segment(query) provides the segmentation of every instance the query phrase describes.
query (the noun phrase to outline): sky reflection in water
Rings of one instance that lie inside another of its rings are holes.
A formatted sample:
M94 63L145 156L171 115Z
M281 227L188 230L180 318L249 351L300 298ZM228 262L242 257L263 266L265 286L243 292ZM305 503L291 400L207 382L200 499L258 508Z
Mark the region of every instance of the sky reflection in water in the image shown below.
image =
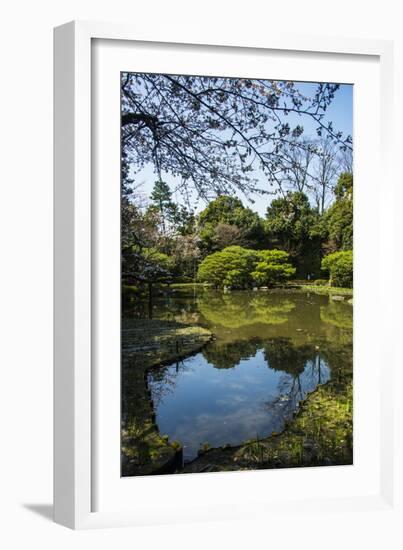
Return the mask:
M226 444L236 445L253 438L266 436L283 429L285 420L290 417L300 401L320 383L325 383L330 378L330 370L326 362L312 346L299 353L290 342L284 341L267 343L255 342L256 351L230 368L216 368L205 356L214 355L214 348L217 344L213 343L204 351L177 364L150 372L148 381L153 397L160 433L169 435L170 439L183 443L185 460L194 458L202 443L206 443L214 447ZM271 368L270 354L272 354L275 368ZM250 352L251 342L244 342Z
M180 363L158 368L149 372L149 386L152 392L157 422L161 434L167 434L170 440L177 440L184 445L184 457L188 460L195 457L202 443L207 443L212 447L228 444L234 445L282 430L286 419L290 417L300 401L319 384L328 382L331 375L337 379L341 369L351 366L353 307L346 301L334 301L329 296L300 292L277 292L273 293L241 291L225 293L197 288L157 297L153 306L153 318L174 320L186 324L199 324L211 330L216 339L197 354ZM147 317L147 304L143 303L144 311L140 311L137 304L131 315Z

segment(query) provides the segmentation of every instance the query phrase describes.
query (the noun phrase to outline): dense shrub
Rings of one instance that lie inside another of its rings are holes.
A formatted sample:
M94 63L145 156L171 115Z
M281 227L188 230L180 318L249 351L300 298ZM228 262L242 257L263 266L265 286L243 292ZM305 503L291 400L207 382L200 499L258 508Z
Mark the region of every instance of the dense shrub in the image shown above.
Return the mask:
M258 260L252 273L252 277L257 286L270 286L274 284L283 282L295 275L296 270L288 261L289 257L286 252L274 249L272 250L265 250L261 251L257 254Z
M340 176L334 191L337 200L331 205L325 214L324 218L324 222L328 237L328 245L334 249L347 251L353 248L353 175L350 173L342 173Z
M353 253L351 249L347 251L343 251L335 252L324 257L322 261L322 267L323 271L328 272L330 276L330 285L333 286L352 288L353 284Z
M201 282L209 282L219 289L225 286L237 289L248 288L254 286L267 286L282 282L291 277L295 274L295 269L288 261L288 253L278 250L267 250L257 251L248 249L238 246L230 246L219 252L216 252L208 256L201 262L198 272L198 280Z
M246 288L252 285L252 280L251 273L256 261L256 254L254 251L237 246L231 246L207 256L201 263L198 270L198 280L201 282L207 282L212 284L218 288L226 286L237 288Z

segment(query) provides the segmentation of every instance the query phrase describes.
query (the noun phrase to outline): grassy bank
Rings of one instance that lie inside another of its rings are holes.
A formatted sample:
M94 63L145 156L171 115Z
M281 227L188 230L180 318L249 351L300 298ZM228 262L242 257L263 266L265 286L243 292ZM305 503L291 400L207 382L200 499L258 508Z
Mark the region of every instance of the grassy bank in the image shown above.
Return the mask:
M213 337L209 331L199 326L185 325L172 321L145 320L124 320L122 324L122 475L144 475L154 473L164 473L172 468L176 457L181 448L178 442L169 442L167 437L160 434L156 425L151 397L147 387L147 370L153 367L181 360L202 348Z
M313 283L307 283L300 280L274 285L271 287L263 287L256 289L260 291L289 290L294 290L301 289L305 291L312 292L319 294L329 294L353 297L353 288L334 287L327 285L317 285ZM169 285L160 283L161 284L154 284L153 291L156 295L159 292L169 292L192 289L214 289L213 285L197 282L187 282L185 283L173 283ZM123 291L132 295L147 296L148 291L135 286L124 286Z
M352 404L352 375L351 368L338 371L327 384L320 386L303 401L294 418L290 420L283 431L268 438L250 441L236 447L226 447L204 450L197 459L186 465L184 471L186 473L212 471L248 470L253 469L352 464L352 419L353 415ZM344 352L348 363L350 351Z
M346 296L353 297L353 289L349 288L333 287L326 285L303 284L299 286L302 290L314 293L321 294L338 295L342 296Z

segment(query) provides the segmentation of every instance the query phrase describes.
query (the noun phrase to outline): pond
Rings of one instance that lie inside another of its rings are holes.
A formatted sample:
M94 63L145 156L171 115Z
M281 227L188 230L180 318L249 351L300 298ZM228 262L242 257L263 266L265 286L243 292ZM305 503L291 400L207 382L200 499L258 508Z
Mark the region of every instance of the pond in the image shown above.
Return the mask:
M351 366L342 350L351 349L353 309L347 298L335 300L329 296L299 291L248 291L218 292L194 286L174 289L154 299L152 315L154 319L175 320L187 324L197 324L207 328L214 334L215 339L194 355L176 363L150 370L147 377L156 415L156 422L161 433L182 444L184 460L189 461L196 457L200 448L237 445L249 440L266 437L274 432L280 432L291 418L302 400L320 384L324 384ZM132 315L147 316L147 303L139 305Z

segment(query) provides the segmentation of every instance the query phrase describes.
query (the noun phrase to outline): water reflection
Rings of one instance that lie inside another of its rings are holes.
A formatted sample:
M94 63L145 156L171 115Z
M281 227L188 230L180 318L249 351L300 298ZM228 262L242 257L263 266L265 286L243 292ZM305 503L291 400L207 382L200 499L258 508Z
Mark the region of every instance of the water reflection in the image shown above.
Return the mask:
M314 341L319 334L324 339L345 341L351 339L352 319L352 306L346 302L334 302L325 295L317 295L298 292L266 292L238 291L225 294L208 289L198 288L195 292L178 290L158 296L154 300L153 319L175 320L182 323L203 325L212 330L220 341L235 343L241 340L249 340L254 338L281 337L291 338L296 345ZM126 315L130 316L147 317L147 305L144 300L137 300L135 311L133 304Z
M320 316L322 321L343 329L352 329L353 325L352 306L345 302L338 302L330 301L326 306L322 306L320 310Z
M269 295L263 292L259 293L243 292L238 293L234 292L228 293L214 293L211 292L202 294L198 303L199 310L205 319L210 323L232 329L238 329L242 327L258 324L266 324L273 325L285 323L296 305L293 301L284 296L273 294Z
M193 458L203 442L213 446L232 445L280 431L307 394L331 378L343 388L352 375L352 333L353 307L345 301L332 301L329 296L294 292L255 292L243 291L224 293L199 288L162 294L154 299L153 319L165 319L205 326L214 333L216 340L208 345L199 353L180 362L149 371L148 379L160 432L183 444L185 459ZM127 423L138 414L138 400L130 398L140 389L125 379L122 396L122 410ZM147 303L136 299L125 312L126 317L147 317Z
M290 418L301 400L320 383L324 383L330 378L330 368L319 352L312 346L295 347L286 339L265 342L257 340L237 344L234 351L229 345L223 346L213 343L200 353L179 363L149 372L149 383L157 415L159 430L184 444L184 459L193 459L201 445L207 443L212 446L220 446L226 444L236 445L246 440L266 436L283 429L285 421Z

